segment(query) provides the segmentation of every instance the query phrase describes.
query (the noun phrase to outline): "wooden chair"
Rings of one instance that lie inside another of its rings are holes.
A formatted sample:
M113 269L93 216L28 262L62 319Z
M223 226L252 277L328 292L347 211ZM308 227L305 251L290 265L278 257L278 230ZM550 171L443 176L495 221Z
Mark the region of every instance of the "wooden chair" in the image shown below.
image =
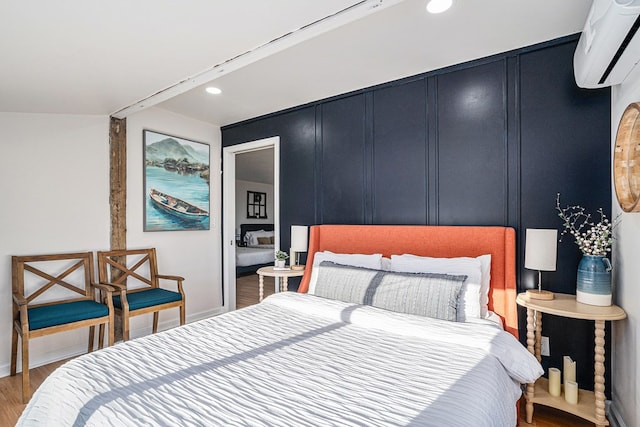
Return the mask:
M23 403L27 403L30 398L29 365L29 340L38 337L89 326L89 335L88 352L93 351L95 326L99 325L99 348L103 347L105 323L109 325L109 345L114 344L114 308L112 302L112 287L94 283L93 256L91 252L27 256L12 256L13 331L10 375L15 377L17 365L18 335L22 339L22 395ZM43 302L35 303L36 298ZM42 296L46 291L47 297Z
M159 311L176 307L180 308L180 326L185 324L185 297L182 284L185 278L178 276L159 275L155 248L144 249L103 251L97 253L98 261L99 281L104 284L110 285L117 289L113 299L115 310L121 315L123 340L129 340L129 321L130 317L153 312L153 333L157 333ZM177 287L177 292L160 288L159 283L161 279L176 281Z

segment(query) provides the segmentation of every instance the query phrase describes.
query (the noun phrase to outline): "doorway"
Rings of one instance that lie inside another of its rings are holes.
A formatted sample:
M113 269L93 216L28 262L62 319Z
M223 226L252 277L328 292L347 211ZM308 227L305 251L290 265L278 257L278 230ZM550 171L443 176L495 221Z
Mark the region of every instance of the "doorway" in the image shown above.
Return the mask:
M223 288L223 311L233 311L237 308L236 293L236 247L241 218L237 211L237 201L241 195L237 195L236 178L238 161L243 154L253 153L263 150L272 150L273 154L273 212L269 222L273 224L274 236L274 249L280 248L279 237L280 233L279 214L280 199L279 190L279 163L280 137L272 137L259 140L252 141L223 148L223 175L222 179L223 189ZM249 217L250 222L261 222Z

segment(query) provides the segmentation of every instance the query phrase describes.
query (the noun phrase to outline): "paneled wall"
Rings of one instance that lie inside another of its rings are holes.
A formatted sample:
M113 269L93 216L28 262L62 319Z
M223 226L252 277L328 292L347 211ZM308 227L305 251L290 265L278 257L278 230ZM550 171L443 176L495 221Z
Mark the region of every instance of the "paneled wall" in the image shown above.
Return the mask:
M563 204L579 204L591 210L602 207L610 211L610 91L578 89L573 80L572 57L578 37L573 36L354 92L222 128L223 147L276 135L281 139L281 213L282 247L289 247L289 224L351 223L364 224L506 225L516 228L518 239L518 277L520 290L534 286L538 273L523 269L525 228L561 228L555 209L556 193L561 193ZM562 355L571 354L579 363L578 381L587 389L593 380L593 325L587 322L569 322L546 315L542 333L550 337L552 358L544 358L543 365L560 366ZM567 239L559 244L558 271L543 274L545 289L574 294L576 269L581 256L575 244ZM521 321L521 340L525 329Z

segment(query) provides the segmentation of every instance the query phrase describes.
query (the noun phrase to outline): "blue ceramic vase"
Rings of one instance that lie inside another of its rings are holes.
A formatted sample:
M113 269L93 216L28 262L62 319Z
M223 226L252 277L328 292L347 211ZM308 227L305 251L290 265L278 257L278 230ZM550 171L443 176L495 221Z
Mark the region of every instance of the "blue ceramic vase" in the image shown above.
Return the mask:
M612 267L609 259L603 256L587 255L583 255L582 259L579 264L577 272L577 286L576 297L577 301L585 304L601 306L607 306L611 305L612 288L611 281L611 273Z

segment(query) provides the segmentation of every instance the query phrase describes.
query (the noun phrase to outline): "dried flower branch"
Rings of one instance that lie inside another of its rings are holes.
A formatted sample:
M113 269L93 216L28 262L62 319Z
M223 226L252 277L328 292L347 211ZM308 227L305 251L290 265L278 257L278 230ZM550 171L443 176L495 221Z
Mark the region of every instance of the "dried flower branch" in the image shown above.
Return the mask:
M564 235L571 234L579 248L584 255L606 256L611 250L611 246L613 241L612 232L613 225L606 217L601 207L597 211L600 215L600 219L597 223L592 220L591 214L587 213L584 208L578 205L574 206L567 206L563 208L560 205L560 195L558 192L556 202L556 209L560 218L563 220L563 225L564 229L561 234L560 241Z

